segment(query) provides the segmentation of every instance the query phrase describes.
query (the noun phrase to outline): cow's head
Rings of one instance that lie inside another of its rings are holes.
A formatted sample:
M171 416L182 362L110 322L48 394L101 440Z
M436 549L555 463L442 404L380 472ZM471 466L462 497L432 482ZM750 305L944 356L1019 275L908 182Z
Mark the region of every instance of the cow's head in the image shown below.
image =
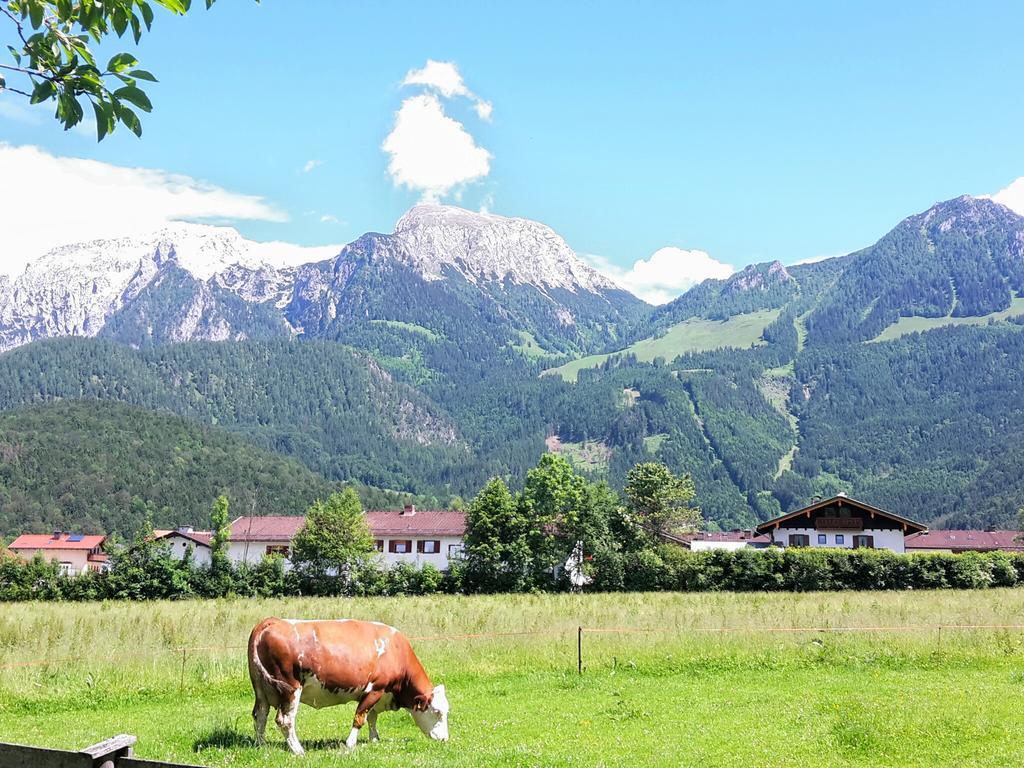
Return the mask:
M447 741L449 736L448 723L449 704L443 685L437 685L430 695L421 695L416 697L411 713L416 723L423 733L434 740Z

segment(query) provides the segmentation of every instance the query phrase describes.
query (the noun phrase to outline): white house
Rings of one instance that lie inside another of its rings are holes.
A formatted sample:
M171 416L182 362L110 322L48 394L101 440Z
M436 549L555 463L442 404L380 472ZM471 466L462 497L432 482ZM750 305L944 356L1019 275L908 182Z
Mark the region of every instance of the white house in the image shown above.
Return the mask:
M451 559L462 554L465 529L465 513L452 510L418 510L411 504L400 510L371 510L366 512L367 522L374 540L374 544L383 562L389 565L400 562L407 562L416 565L431 564L442 570L447 569ZM232 522L228 553L233 562L257 563L267 554L280 554L287 558L291 553L291 541L304 523L305 518L300 516L239 517Z
M449 510L417 510L415 506L407 505L403 510L375 510L366 512L367 521L374 538L376 550L382 554L384 562L389 565L401 562L409 562L419 566L430 564L441 570L446 570L451 559L462 556L466 524L464 512Z
M192 527L183 526L172 530L155 530L153 538L169 544L171 555L180 560L184 558L187 551L191 548L193 562L199 566L208 567L211 562L211 552L210 541L212 537L212 533L208 531L195 531Z
M768 534L772 545L787 547L869 548L886 549L899 553L906 552L906 537L928 530L926 526L909 519L840 494L832 498L814 503L809 506L780 516L760 524L754 530L759 534Z
M58 562L61 573L71 576L76 576L91 571L100 571L109 569L109 556L101 550L106 539L105 535L87 535L56 531L52 534L24 534L20 536L7 547L9 551L25 560L31 560L37 553L47 560Z

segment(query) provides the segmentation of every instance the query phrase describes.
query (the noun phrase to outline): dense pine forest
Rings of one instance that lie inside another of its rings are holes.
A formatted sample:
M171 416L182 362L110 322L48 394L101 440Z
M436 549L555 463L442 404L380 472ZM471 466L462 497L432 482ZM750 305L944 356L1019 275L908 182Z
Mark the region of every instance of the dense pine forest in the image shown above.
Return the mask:
M370 241L350 245L366 269L346 278L346 302L328 313L320 303L296 308L304 332L294 335L273 320L267 305L224 304L249 332L225 341L179 343L147 331L188 281L159 286L109 324L100 338L38 340L0 355L0 533L55 527L133 531L148 512L164 523L201 523L211 500L221 491L265 514L289 514L346 482L382 505L411 494L439 506L472 496L495 475L514 485L545 451L557 451L590 477L620 487L634 463L656 460L693 477L703 516L711 528L742 527L840 490L935 526L1009 526L1024 501L1024 429L1024 219L990 201L959 197L908 219L872 246L844 257L801 266L753 265L727 279L706 281L667 305L651 308L630 297L541 296L509 282L480 289L456 277L430 282L364 254ZM544 315L545 302L558 300L576 314ZM729 329L746 328L743 343Z

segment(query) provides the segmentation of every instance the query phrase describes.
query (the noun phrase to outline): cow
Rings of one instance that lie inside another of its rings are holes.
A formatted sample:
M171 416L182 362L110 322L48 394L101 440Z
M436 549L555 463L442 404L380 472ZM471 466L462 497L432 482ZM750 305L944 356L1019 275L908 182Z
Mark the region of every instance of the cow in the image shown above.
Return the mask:
M253 715L257 743L262 745L270 706L277 710L276 722L293 754L302 755L304 751L296 736L295 723L300 702L318 708L357 701L352 728L345 743L350 749L355 747L360 729L368 721L370 741L379 741L376 723L378 713L387 710L407 709L422 732L433 740L447 741L449 705L444 686L432 684L406 637L395 628L382 623L353 620L295 620L270 617L258 623L252 631L248 646L248 668L255 696Z

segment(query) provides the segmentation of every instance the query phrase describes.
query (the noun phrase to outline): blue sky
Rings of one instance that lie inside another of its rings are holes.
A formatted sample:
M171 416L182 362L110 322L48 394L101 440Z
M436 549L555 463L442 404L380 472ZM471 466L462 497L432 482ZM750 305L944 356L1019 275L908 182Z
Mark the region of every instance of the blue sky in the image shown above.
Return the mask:
M188 175L234 194L260 197L284 221L236 220L243 235L312 245L347 242L367 230L389 231L402 212L431 190L396 185L383 146L406 99L432 97L486 155L486 175L448 188L443 200L546 222L580 253L601 257L620 271L666 246L703 251L732 266L771 259L789 262L846 252L870 244L903 217L955 195L994 193L1024 174L1024 100L1022 94L1024 3L961 3L589 3L341 2L337 0L222 0L181 20L162 14L136 54L162 81L149 90L157 109L145 119L141 141L122 130L98 146L85 131L65 133L0 93L0 139L14 146L35 145L51 154ZM430 61L454 63L470 97L401 83ZM474 106L492 104L491 120L481 119Z

